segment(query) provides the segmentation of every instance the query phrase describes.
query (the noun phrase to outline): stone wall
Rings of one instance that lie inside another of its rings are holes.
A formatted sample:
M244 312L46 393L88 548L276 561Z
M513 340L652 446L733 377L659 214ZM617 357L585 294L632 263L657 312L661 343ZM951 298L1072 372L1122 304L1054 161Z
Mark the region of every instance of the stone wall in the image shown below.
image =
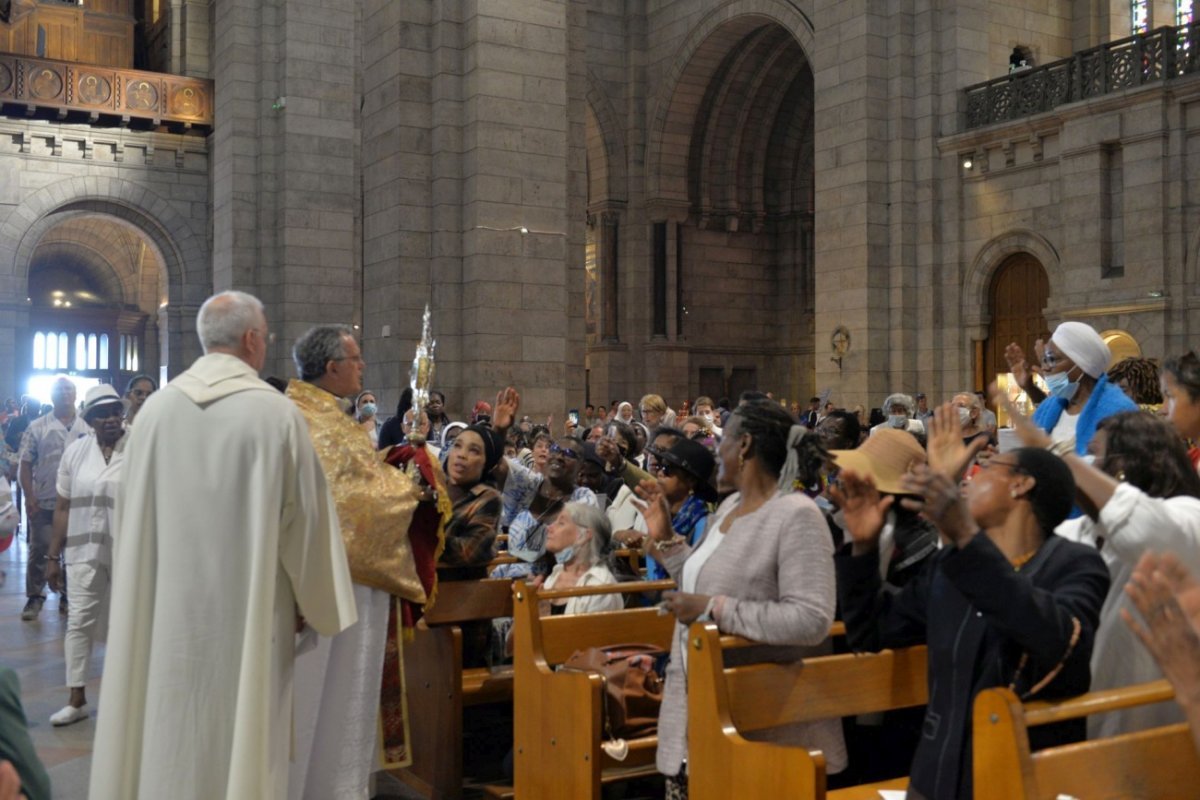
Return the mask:
M143 238L165 270L167 333L159 346L170 353L169 370L173 376L199 354L194 334L194 313L211 287L208 240L209 216L209 156L206 140L200 137L94 128L82 125L0 119L0 397L20 392L18 369L27 361L14 347L28 326L27 273L38 243L62 221L88 215L126 225ZM156 326L158 298L131 283L127 293L150 317L149 328ZM157 334L151 329L147 335L152 347ZM146 365L156 373L158 364Z

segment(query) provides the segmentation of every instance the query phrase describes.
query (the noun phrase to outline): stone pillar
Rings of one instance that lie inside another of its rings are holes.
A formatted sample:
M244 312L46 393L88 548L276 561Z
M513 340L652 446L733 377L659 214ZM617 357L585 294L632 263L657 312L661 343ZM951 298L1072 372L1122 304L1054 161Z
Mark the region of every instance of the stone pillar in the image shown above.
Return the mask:
M218 100L214 145L213 199L214 289L239 288L257 293L268 306L268 318L279 339L269 356L266 373L289 377L294 371L289 356L291 343L312 324L328 322L350 323L357 320L359 264L356 221L361 207L357 180L358 46L358 4L351 0L278 0L273 5L251 0L216 0L216 92Z
M888 96L887 19L880 6L867 0L817 0L814 18L827 20L815 44L815 157L816 161L815 214L816 308L815 339L818 344L815 386L829 388L846 403L872 399L887 392L889 316L888 298L888 105L880 101ZM852 345L840 368L821 354L839 324L851 332Z
M211 69L210 49L211 33L209 0L171 0L170 15L170 71L175 74L208 79Z
M620 341L619 321L620 317L619 296L619 280L620 264L619 253L620 213L613 211L604 211L600 215L598 259L600 275L600 341L607 343L616 343Z

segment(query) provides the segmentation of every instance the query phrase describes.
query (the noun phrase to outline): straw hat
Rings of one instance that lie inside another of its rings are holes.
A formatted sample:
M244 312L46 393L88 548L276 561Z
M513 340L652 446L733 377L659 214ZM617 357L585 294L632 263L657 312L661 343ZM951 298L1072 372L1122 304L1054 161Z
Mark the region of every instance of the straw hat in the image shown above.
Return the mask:
M903 494L900 484L901 477L910 471L914 465L926 463L926 453L914 436L906 431L886 428L878 431L858 448L854 450L832 450L830 454L839 468L851 470L863 476L870 476L880 492L892 494Z
M105 384L100 384L90 388L86 394L82 414L86 421L95 409L108 405L123 405L123 401L112 386Z

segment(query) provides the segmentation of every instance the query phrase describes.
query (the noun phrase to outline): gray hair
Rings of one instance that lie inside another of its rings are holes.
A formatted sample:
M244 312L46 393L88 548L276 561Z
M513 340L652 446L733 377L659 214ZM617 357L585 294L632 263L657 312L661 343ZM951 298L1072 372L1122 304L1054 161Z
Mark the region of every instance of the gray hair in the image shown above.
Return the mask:
M300 380L311 382L325 375L328 362L345 357L344 337L348 336L353 337L353 329L346 325L330 324L311 327L293 346L293 358Z
M568 502L563 507L563 511L576 526L588 530L593 534L586 551L579 556L589 567L608 560L612 537L611 527L605 514L598 507L578 502Z
M975 408L982 409L983 404L980 398L974 392L966 391L956 393L952 396L952 400L956 399L959 397L967 397L971 408Z
M900 393L893 393L884 400L883 411L887 415L893 405L900 405L905 407L908 416L912 417L915 411L915 403L911 395Z
M264 315L263 305L259 299L245 292L231 290L219 293L207 299L201 307L197 319L197 333L203 349L207 353L215 349L238 349L241 345L241 340L246 331L255 328Z

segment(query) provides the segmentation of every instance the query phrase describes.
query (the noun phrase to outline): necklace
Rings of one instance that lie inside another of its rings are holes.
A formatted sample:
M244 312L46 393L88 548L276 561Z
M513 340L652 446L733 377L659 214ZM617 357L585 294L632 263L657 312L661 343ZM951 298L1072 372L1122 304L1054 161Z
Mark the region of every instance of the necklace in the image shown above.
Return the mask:
M1018 571L1035 556L1039 548L1034 548L1034 549L1014 559L1010 559L1010 563L1013 565L1014 571Z

